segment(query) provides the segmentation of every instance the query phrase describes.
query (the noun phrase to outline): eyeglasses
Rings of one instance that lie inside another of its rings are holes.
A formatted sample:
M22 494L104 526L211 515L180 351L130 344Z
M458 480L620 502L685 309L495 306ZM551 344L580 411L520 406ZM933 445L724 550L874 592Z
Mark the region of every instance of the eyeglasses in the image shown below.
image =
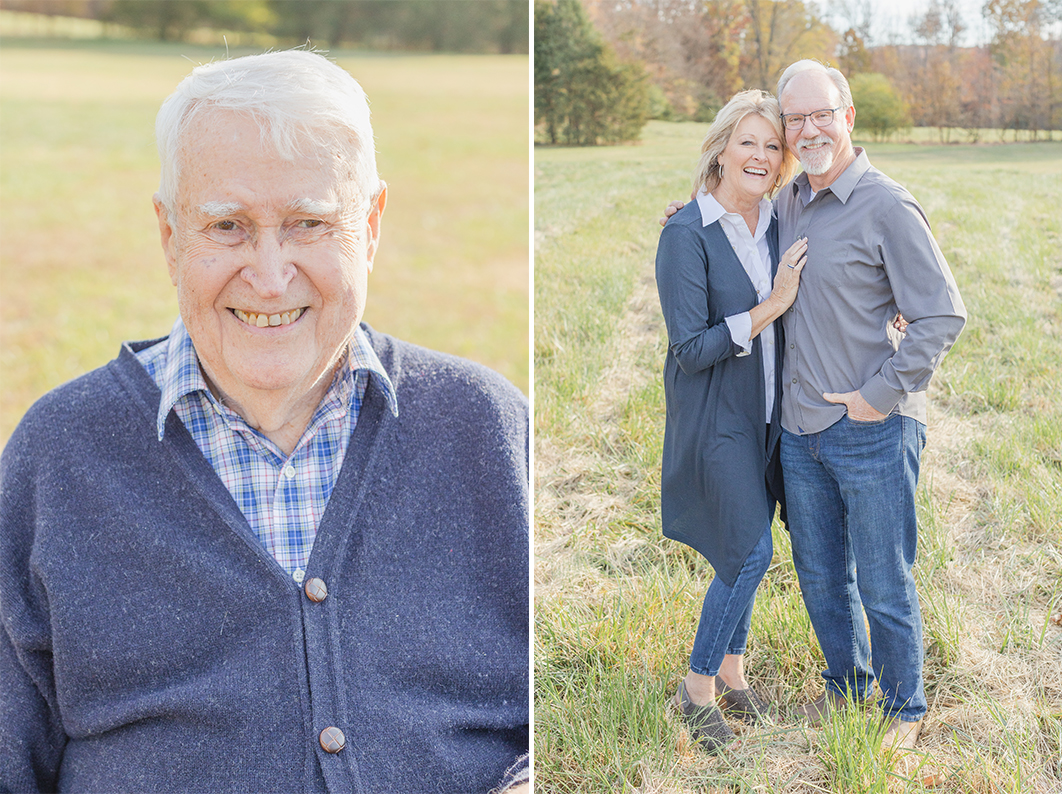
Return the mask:
M818 110L808 114L801 114L797 113L789 114L781 114L781 118L786 129L791 130L798 130L803 128L805 123L805 119L810 118L816 127L821 128L829 126L832 122L836 111L842 109L841 107L830 109L826 109Z

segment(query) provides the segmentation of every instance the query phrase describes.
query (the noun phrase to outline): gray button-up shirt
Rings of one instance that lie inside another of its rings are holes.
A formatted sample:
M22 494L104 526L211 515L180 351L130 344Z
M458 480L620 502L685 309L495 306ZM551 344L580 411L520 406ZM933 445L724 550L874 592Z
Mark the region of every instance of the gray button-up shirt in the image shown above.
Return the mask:
M798 237L808 236L808 259L794 305L784 314L785 346L783 377L782 427L796 434L818 433L838 421L846 413L846 406L827 402L822 393L859 391L868 403L883 414L899 413L926 423L926 390L933 373L965 325L966 311L948 265L932 235L924 211L907 190L871 166L865 151L857 147L855 161L829 186L812 197L807 175L802 173L781 191L777 204L780 227L780 250L784 250ZM891 326L898 310L909 323L905 336Z

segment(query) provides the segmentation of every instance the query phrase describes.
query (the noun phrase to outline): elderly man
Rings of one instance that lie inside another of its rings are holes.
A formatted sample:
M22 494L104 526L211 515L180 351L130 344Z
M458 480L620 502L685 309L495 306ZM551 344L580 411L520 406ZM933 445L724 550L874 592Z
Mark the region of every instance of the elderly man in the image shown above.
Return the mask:
M926 706L922 675L922 636L919 603L912 571L917 545L915 497L921 451L925 443L926 391L933 373L964 327L966 314L952 274L933 237L925 213L908 191L870 165L866 152L851 142L856 113L847 81L839 71L807 59L792 64L779 79L778 92L788 146L797 154L804 169L776 198L781 249L802 237L808 237L808 261L794 305L783 315L784 339L781 461L794 560L806 606L826 661L826 693L798 710L812 724L822 723L830 711L869 697L877 680L884 717L883 747L912 748L917 740ZM893 327L899 312L907 323L905 333Z
M163 173L154 206L181 316L165 339L127 344L112 363L53 391L31 408L3 453L0 511L0 791L204 791L483 792L527 784L528 708L527 404L517 389L483 367L401 342L360 324L388 192L377 174L367 101L355 80L320 55L295 50L198 66L163 105L156 126Z
M966 313L950 270L933 237L925 213L909 192L871 166L865 151L850 142L856 114L847 81L839 71L808 60L793 63L779 79L778 90L787 142L802 162L803 172L781 191L777 204L782 244L805 235L809 240L808 263L796 301L784 317L785 340L782 457L794 559L805 603L827 663L825 695L800 710L814 724L851 698L866 699L877 680L886 724L883 746L914 747L926 709L922 675L922 633L919 603L912 571L917 545L915 497L921 451L925 445L926 391L933 373L964 327ZM898 311L908 323L902 338L891 326ZM868 643L863 613L871 630Z

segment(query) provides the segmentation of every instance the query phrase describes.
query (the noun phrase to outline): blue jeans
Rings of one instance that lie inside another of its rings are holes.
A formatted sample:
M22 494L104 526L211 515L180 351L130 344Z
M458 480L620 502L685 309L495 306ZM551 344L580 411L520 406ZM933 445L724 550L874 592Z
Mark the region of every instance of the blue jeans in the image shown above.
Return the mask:
M745 654L756 590L773 557L773 550L771 530L769 522L760 539L746 559L732 587L728 586L717 575L712 581L704 598L701 615L690 658L690 670L701 675L716 675L726 654Z
M830 691L862 700L870 696L875 677L883 693L881 706L886 715L906 721L919 721L927 710L922 677L923 653L920 608L912 571L917 545L915 496L921 451L925 444L925 426L916 420L895 414L879 422L854 422L846 416L823 432L800 436L783 431L781 453L794 561L804 600L828 667L823 674ZM869 642L863 618L864 610L870 629Z

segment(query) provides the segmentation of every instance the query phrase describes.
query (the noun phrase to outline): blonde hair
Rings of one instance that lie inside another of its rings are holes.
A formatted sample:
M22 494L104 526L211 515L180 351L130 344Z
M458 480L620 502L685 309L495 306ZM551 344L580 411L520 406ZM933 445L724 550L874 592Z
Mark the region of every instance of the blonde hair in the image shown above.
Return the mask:
M780 107L778 101L769 94L758 89L751 89L736 93L718 113L709 128L701 146L701 156L697 166L694 182L694 191L699 192L702 188L711 193L721 182L721 173L718 158L726 147L733 132L748 114L757 114L769 122L782 143L783 157L780 173L775 185L767 194L771 196L792 178L797 168L797 159L785 144L785 136L780 117Z

